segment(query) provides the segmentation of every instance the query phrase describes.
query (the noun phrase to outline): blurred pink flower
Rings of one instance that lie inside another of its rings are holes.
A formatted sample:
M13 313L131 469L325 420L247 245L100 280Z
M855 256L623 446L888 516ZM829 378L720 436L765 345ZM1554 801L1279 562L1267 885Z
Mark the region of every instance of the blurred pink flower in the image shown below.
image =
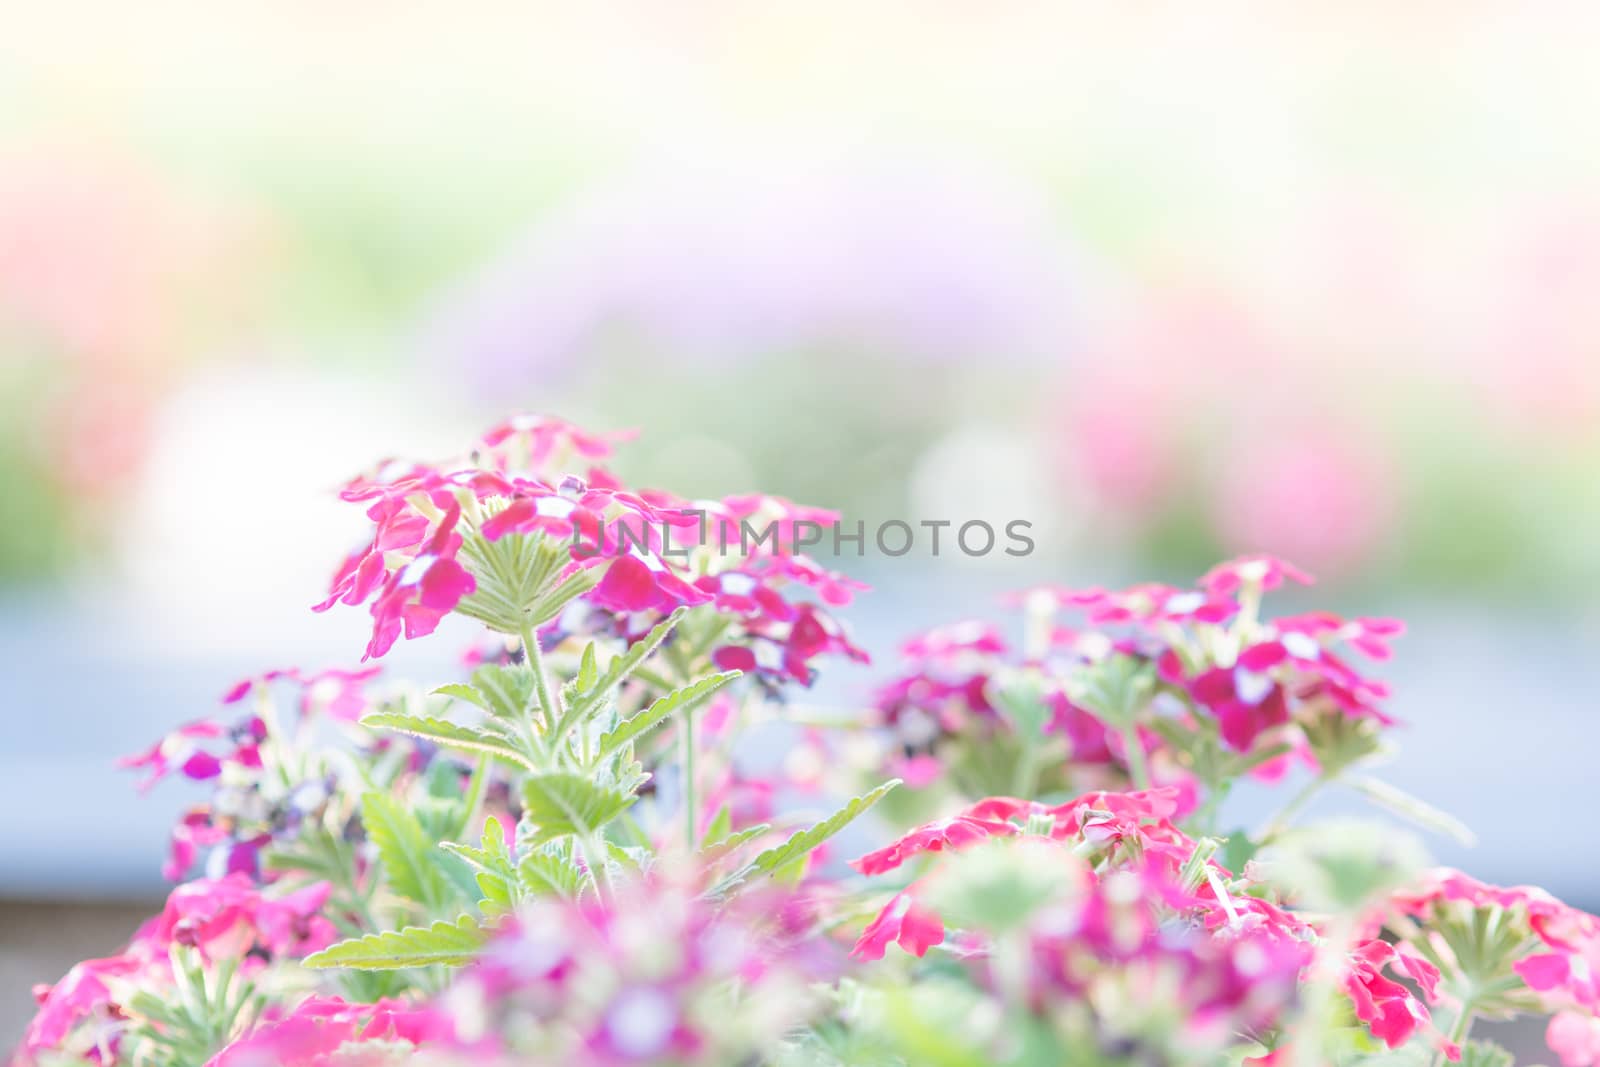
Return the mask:
M1394 530L1397 509L1396 492L1387 468L1355 444L1353 432L1301 430L1292 435L1264 441L1254 436L1220 465L1219 483L1212 501L1213 521L1225 548L1231 551L1268 551L1299 560L1319 572L1338 576L1371 561Z

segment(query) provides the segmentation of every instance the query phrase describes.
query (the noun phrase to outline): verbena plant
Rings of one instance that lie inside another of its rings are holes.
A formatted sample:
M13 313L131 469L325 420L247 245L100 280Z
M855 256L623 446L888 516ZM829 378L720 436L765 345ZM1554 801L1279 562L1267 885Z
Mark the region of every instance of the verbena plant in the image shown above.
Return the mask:
M602 466L616 440L534 416L502 424L451 464L388 464L342 490L371 520L370 538L340 566L321 609L366 605L374 622L366 660L459 614L487 628L458 678L432 688L380 680L377 669L266 672L225 694L236 718L193 721L126 762L151 784L178 773L210 791L175 826L165 875L180 885L120 953L79 964L40 997L15 1062L166 1067L396 1063L985 1065L1510 1063L1505 1051L1469 1037L1474 1020L1550 1014L1549 1045L1568 1067L1600 1060L1600 923L1535 888L1499 888L1426 864L1415 838L1383 825L1344 821L1301 828L1296 817L1316 790L1342 784L1436 832L1464 833L1454 821L1367 774L1387 750L1386 690L1354 658L1387 658L1398 622L1318 613L1267 618L1262 595L1306 575L1264 556L1223 564L1189 590L1148 584L1119 592L1041 587L1019 594L1021 644L984 622L934 629L905 644L906 663L862 716L823 716L791 700L830 658L866 659L835 615L862 587L792 551L795 528L837 517L764 495L695 502L625 487ZM1307 782L1258 830L1223 826L1221 800L1244 777L1275 781L1291 773ZM840 830L883 801L878 814L923 824L844 866L826 852ZM857 796L807 817L822 796Z

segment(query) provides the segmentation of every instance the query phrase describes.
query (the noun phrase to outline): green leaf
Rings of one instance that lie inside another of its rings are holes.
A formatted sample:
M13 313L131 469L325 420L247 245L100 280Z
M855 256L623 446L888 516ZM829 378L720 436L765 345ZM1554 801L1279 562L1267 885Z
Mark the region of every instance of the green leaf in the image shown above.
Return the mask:
M1420 827L1451 838L1464 846L1471 847L1476 844L1476 837L1472 830L1457 818L1388 783L1371 777L1353 780L1349 784L1373 802Z
M799 861L824 842L868 810L901 783L901 779L890 779L866 794L853 798L843 807L825 819L804 830L797 832L784 842L759 854L750 864L724 879L713 888L712 895L719 895L754 874L761 873L775 875Z
M437 688L432 691L432 695L444 696L470 703L486 711L490 709L488 703L481 693L471 685L460 683L451 683Z
M491 715L519 722L533 700L534 683L531 672L524 668L493 664L479 667L472 676L472 686L483 698L483 706Z
M485 933L471 916L463 915L454 922L440 920L428 927L409 927L399 930L371 934L337 943L307 958L304 966L315 969L344 967L365 970L386 970L438 964L456 966L470 962L486 939Z
M568 603L594 588L601 579L601 568L585 568L574 573L531 606L528 613L528 625L536 629L560 615Z
M595 641L585 645L580 662L580 666L575 679L575 684L579 692L585 692L593 689L599 678Z
M587 703L596 701L627 679L662 643L688 609L680 607L669 615L646 635L611 660L596 684L583 692L582 699Z
M599 829L626 810L637 799L629 794L603 786L583 775L562 772L525 778L522 786L525 805L524 817L535 826L533 843L541 843L567 834L587 835Z
M702 856L717 858L728 854L750 841L772 830L771 824L763 823L736 832L726 833L717 838L706 840L700 851Z
M378 712L361 718L361 725L373 729L387 729L424 739L442 746L478 753L484 753L532 771L536 764L507 737L495 729L475 727L434 718L389 712Z
M717 810L710 821L702 838L702 847L721 841L729 836L732 830L731 810L727 804L723 804Z
M1515 1059L1511 1052L1492 1042L1480 1040L1474 1040L1463 1044L1460 1067L1513 1067Z
M1131 656L1117 653L1084 669L1071 683L1068 696L1103 722L1119 729L1128 727L1149 702L1155 687L1155 672L1153 667Z
M1228 835L1221 849L1218 859L1222 866L1233 872L1241 872L1245 864L1253 858L1260 847L1250 840L1247 831L1241 828Z
M660 697L644 710L622 722L602 736L599 743L599 752L602 758L608 756L625 746L675 713L692 708L741 675L740 671L727 671L702 678Z
M1043 698L1042 688L1037 678L1022 674L1008 685L992 686L992 695L1011 721L1018 736L1033 741L1041 737L1051 716L1051 710Z
M362 820L367 834L379 850L387 883L398 895L435 909L443 904L448 894L448 884L439 866L436 844L426 833L417 817L396 798L386 793L371 790L362 796Z
M476 884L482 896L478 907L487 914L508 910L516 904L518 895L515 891L519 884L516 862L505 843L502 825L493 815L486 819L480 846L476 847L452 842L442 842L441 847L458 857L474 870Z
M584 876L583 871L564 856L547 851L529 853L518 866L517 875L522 889L528 894L534 896L556 896L566 899L576 898Z

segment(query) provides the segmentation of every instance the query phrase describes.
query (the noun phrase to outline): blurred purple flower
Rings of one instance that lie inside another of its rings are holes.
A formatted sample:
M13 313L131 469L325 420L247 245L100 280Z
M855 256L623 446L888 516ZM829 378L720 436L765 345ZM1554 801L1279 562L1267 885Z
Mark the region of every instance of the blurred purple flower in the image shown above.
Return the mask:
M832 161L768 157L736 167L649 167L591 189L544 220L518 248L453 294L427 336L428 354L485 391L529 380L548 380L622 339L654 354L716 362L831 345L917 360L1056 358L1066 348L1066 308L1075 272L1063 233L1040 189L997 173L903 158Z

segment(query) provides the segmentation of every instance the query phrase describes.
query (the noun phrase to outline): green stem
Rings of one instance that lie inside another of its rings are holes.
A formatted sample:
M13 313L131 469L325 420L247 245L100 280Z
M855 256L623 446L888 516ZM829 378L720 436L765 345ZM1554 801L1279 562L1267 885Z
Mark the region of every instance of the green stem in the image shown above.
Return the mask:
M1023 800L1033 799L1033 795L1037 788L1040 769L1036 746L1024 740L1013 774L1012 787L1012 795Z
M594 834L584 834L580 840L585 862L593 882L597 897L604 903L609 903L614 896L607 869L608 860L603 836Z
M1462 1009L1449 1035L1449 1042L1454 1045L1459 1046L1465 1042L1475 1018L1475 1011L1470 1000L1463 1003ZM1440 1049L1435 1054L1430 1063L1430 1067L1442 1067L1446 1060L1445 1050Z
M1257 845L1265 845L1275 840L1287 830L1295 817L1300 813L1319 790L1331 780L1327 775L1319 775L1310 781L1288 801L1280 811L1254 837Z
M547 732L552 730L559 717L559 709L552 695L545 663L536 634L531 625L524 625L520 632L526 661L533 676L536 696Z
M683 716L682 740L683 744L683 768L686 845L691 856L695 850L698 840L697 829L697 810L695 752L695 742L693 718L693 708L686 710Z
M1136 722L1131 720L1122 730L1130 776L1135 789L1142 790L1150 787L1150 779L1143 749Z
M1193 817L1192 823L1196 835L1208 837L1215 835L1221 805L1230 791L1231 783L1225 779L1219 783L1208 783L1204 799Z
M460 832L464 834L469 833L481 809L487 782L490 775L491 758L485 754L479 756L471 776L465 796L465 803Z

